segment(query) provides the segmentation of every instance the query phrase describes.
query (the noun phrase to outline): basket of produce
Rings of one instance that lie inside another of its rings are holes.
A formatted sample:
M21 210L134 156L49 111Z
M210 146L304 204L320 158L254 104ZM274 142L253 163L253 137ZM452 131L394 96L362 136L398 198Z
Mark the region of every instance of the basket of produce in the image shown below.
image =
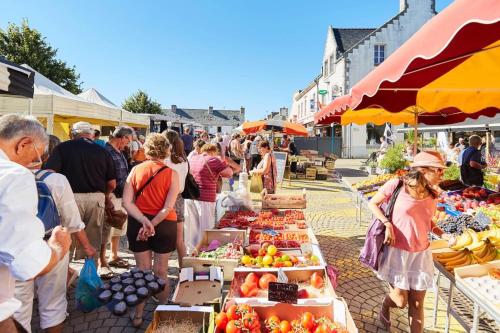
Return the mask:
M246 231L242 230L205 230L203 240L198 246L196 252L189 256L183 257L183 267L192 267L196 270L201 270L211 266L218 266L222 268L225 281L231 281L234 269L238 266L240 259L243 254L243 247L246 235Z
M258 244L267 243L272 244L281 249L292 248L300 248L300 244L305 243L310 241L310 239L307 230L298 230L294 231L284 230L277 230L269 229L257 230L251 229L249 235L249 244Z
M337 296L323 268L303 268L305 269L285 270L281 273L275 271L265 270L256 272L242 271L236 271L227 298L242 298L251 299L251 301L268 301L269 282L282 282L297 285L297 304L311 304L324 302L325 298Z
M325 265L324 260L321 260L319 252L314 252L315 247L309 252L303 253L301 249L279 250L276 246L266 242L261 245L254 244L247 247L245 249L246 254L241 257L240 264L246 268L276 268L303 267ZM240 271L240 268L235 269Z
M211 333L215 330L214 313L214 309L210 306L197 306L189 307L177 305L159 305L155 310L152 320L145 332L150 333Z

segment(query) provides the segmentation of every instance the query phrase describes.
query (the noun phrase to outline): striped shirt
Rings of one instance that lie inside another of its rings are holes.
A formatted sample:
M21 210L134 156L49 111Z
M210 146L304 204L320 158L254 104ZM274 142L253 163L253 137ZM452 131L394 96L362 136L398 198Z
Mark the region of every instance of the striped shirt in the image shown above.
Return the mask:
M190 172L195 179L200 189L200 196L197 200L201 201L212 202L216 202L217 181L221 172L229 166L219 158L210 156L205 153L193 156L190 161Z

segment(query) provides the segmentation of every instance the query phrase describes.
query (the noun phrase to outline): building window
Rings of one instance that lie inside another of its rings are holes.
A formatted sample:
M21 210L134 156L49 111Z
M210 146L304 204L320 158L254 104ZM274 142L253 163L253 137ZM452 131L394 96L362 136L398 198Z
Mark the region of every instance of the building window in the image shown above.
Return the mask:
M374 48L374 65L376 66L382 63L385 59L385 45L375 45Z
M328 60L325 60L323 68L324 74L323 72L324 76L324 77L328 76Z
M335 69L334 62L334 55L332 55L334 54L330 55L329 60L329 71L330 73L334 73Z

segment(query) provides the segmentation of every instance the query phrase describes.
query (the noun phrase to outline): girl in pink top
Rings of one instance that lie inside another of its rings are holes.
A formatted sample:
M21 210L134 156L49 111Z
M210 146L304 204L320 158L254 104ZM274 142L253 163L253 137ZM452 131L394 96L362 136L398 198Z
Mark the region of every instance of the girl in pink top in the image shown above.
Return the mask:
M386 218L383 212L378 206L382 203L388 201L398 185L399 179L387 182L371 200L369 206L374 216L384 222L386 229L384 242L386 246L379 263L378 277L390 284L391 292L384 299L380 313L380 319L389 331L390 325L390 307L405 308L409 303L409 319L411 332L423 332L424 309L423 304L426 290L433 286L434 269L432 256L429 248L428 234L431 232L446 239L451 237L443 234L442 230L433 223L432 218L437 207L438 185L441 180L445 166L442 159L441 155L436 152L421 152L415 156L411 171L403 178L403 186L396 200L391 221Z

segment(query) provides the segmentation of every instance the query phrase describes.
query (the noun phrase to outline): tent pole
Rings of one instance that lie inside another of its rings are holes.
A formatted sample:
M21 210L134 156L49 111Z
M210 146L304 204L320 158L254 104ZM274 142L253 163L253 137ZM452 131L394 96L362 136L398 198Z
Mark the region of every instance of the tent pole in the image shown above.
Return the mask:
M486 133L486 152L485 156L486 160L486 163L488 163L490 156L490 149L491 141L490 143L491 138L491 134L488 130Z
M29 103L28 116L29 114L31 117L32 114L33 109L32 111L33 104L32 106L33 100L32 98L29 98Z
M414 144L413 149L414 157L417 153L418 149L417 144L418 146L418 113L417 108L415 108L414 119L415 120L414 127Z

